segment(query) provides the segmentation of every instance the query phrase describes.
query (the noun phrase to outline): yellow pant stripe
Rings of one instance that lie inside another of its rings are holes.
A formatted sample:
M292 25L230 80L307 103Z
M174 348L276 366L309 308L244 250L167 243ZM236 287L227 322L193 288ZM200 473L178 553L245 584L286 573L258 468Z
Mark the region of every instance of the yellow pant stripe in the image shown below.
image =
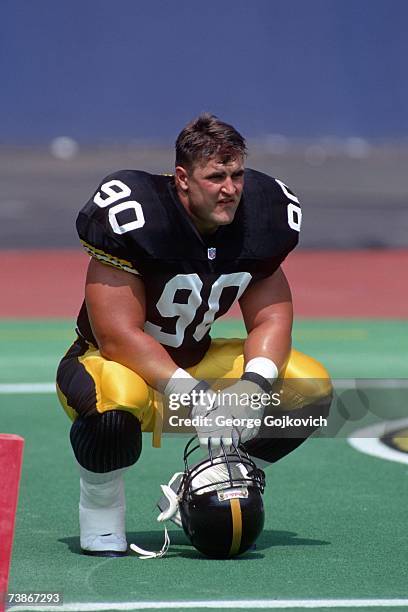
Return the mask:
M68 416L73 422L77 416L77 414L75 410L70 406L69 406L67 398L61 390L58 384L56 384L56 389L58 398L64 410Z

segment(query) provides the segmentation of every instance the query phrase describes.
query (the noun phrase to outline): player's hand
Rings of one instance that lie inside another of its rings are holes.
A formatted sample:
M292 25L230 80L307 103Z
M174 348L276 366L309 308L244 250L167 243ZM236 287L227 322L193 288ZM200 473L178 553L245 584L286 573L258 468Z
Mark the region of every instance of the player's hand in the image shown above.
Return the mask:
M233 422L233 426L231 429L231 436L235 443L240 442L246 442L254 437L258 434L265 407L268 403L268 396L262 388L254 382L241 379L232 385L226 388L219 394L218 399L219 404L216 409L216 413L227 415Z
M232 445L233 439L236 440L237 436L232 425L225 421L231 417L229 410L224 410L222 406L217 403L217 394L209 388L200 394L192 405L191 416L194 420L194 424L200 444L203 448L207 449L209 445L215 452L220 446L222 441L224 445L228 447Z
M184 370L178 369L168 381L164 390L164 395L169 405L170 410L176 410L182 406L189 408L189 417L194 419L194 426L201 445L207 449L209 439L211 438L211 443L214 447L219 446L222 438L225 445L231 446L232 442L232 428L216 422L216 415L214 414L216 407L216 396L215 392L211 390L209 384L203 380L198 380L194 378ZM218 410L217 415L222 414Z

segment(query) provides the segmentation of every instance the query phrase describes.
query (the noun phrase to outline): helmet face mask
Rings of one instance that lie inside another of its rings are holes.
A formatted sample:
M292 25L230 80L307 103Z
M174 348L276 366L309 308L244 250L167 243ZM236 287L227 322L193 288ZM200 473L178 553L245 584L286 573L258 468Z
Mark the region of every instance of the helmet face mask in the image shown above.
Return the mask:
M209 444L209 455L191 467L189 463L192 454L200 448L198 443L194 445L196 438L192 438L187 445L184 452L185 471L179 492L179 506L183 529L195 548L208 557L219 558L227 558L242 554L252 546L262 531L264 523L264 508L262 499L265 483L264 472L258 468L245 452L234 446L230 449L221 444L221 454L214 457Z

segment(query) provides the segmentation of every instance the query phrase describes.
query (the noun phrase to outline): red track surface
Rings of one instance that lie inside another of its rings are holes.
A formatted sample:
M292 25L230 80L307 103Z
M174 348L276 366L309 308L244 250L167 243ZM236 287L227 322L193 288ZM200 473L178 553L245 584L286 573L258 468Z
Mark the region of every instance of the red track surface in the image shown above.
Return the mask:
M355 251L299 251L290 255L284 266L292 288L296 317L315 317L408 318L408 283L404 282L408 265L408 250ZM2 292L0 303L0 317L13 318L23 318L75 317L81 304L88 257L79 250L41 251L0 251L0 285ZM240 312L235 310L232 314Z

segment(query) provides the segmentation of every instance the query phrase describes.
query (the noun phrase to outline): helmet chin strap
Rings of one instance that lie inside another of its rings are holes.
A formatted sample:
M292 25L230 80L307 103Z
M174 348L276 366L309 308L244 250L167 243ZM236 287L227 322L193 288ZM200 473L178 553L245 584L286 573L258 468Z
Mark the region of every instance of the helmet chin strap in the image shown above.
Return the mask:
M165 536L163 545L160 551L149 551L142 548L134 544L130 544L130 549L137 553L140 559L144 560L146 559L159 558L163 557L167 552L170 544L170 540L166 526L165 529Z
M178 511L178 497L176 492L171 487L172 483L180 476L183 475L183 472L176 472L167 485L161 485L161 489L169 504L169 506L166 510L161 512L157 518L157 522L163 522L171 519ZM130 549L137 553L140 559L145 559L160 558L166 555L170 545L170 539L166 526L164 529L164 542L160 551L148 551L134 544L130 544Z
M178 507L178 497L174 490L168 485L161 485L162 492L167 499L169 503L169 507L165 511L161 512L157 518L157 522L163 522L170 519L177 513Z
M169 507L160 513L156 520L159 522L163 522L167 520L171 520L173 516L177 513L178 509L179 501L177 493L172 486L175 481L185 474L182 472L177 472L173 474L173 475L167 485L161 485L162 491L169 504ZM176 485L177 490L180 485Z

